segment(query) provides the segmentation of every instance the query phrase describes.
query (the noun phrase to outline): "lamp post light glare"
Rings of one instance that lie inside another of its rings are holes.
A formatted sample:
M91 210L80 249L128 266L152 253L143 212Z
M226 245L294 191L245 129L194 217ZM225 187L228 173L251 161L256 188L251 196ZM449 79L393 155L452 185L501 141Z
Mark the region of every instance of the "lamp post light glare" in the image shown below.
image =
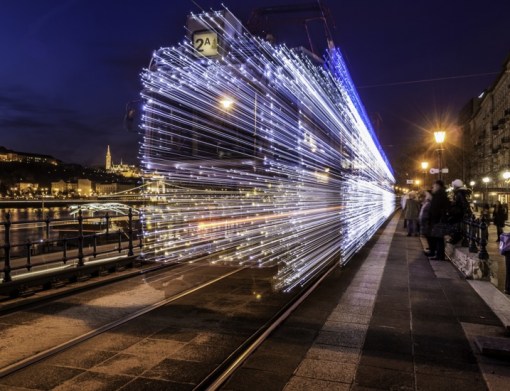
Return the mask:
M429 167L429 163L426 161L422 161L421 163L421 167L423 171L423 183L425 184L427 180L427 168Z
M488 184L491 180L491 178L487 177L483 177L482 180L483 183L485 183L485 197L484 202L487 203L488 203Z
M221 106L226 110L230 109L233 105L234 104L234 100L230 98L227 97L220 100L220 102Z
M436 143L441 144L445 141L446 133L445 131L435 131L434 134L435 139Z
M475 181L470 181L469 184L471 187L474 187L476 183Z
M506 171L502 173L502 175L503 179L508 180L510 179L510 171Z
M441 181L442 177L442 144L444 143L446 136L446 132L444 131L435 131L434 133L434 137L436 142L439 146L438 150L439 169L438 176Z

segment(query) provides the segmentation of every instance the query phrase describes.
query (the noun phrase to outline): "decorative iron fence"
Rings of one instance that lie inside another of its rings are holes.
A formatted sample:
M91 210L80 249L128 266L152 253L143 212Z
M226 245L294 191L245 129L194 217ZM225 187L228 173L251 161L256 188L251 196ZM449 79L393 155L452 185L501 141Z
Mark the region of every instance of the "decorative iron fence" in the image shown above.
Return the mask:
M134 256L134 248L143 246L141 225L137 215L133 215L133 209L129 208L127 216L111 216L108 212L100 216L84 216L81 209L76 216L63 218L49 218L34 220L12 221L10 213L6 213L4 222L0 222L0 236L4 239L0 246L0 267L2 263L3 283L12 281L12 273L20 270L33 271L37 266L60 265L68 265L73 261L78 268L84 266L91 256L94 261L99 255L127 252L127 256ZM15 243L11 240L13 231L19 229L30 230L30 228L39 230L43 228L44 233L42 238ZM53 232L58 232L58 237L51 237Z
M478 259L485 260L489 259L489 255L487 251L488 237L488 222L483 218L477 218L473 215L470 217L465 218L461 224L461 229L463 236L461 245L464 247L468 247L470 253L478 253Z

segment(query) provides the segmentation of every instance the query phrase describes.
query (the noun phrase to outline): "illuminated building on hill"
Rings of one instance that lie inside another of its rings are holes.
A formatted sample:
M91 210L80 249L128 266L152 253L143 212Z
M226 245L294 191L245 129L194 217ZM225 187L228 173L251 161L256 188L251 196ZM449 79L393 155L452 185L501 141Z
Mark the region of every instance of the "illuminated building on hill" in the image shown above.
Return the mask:
M59 160L49 155L37 154L21 152L13 151L1 146L0 147L0 162L10 162L33 163L57 165L61 162Z
M140 169L133 165L124 164L121 159L120 164L114 164L112 158L109 145L108 145L106 154L105 163L105 169L107 172L117 174L127 178L137 178L142 176L142 173Z

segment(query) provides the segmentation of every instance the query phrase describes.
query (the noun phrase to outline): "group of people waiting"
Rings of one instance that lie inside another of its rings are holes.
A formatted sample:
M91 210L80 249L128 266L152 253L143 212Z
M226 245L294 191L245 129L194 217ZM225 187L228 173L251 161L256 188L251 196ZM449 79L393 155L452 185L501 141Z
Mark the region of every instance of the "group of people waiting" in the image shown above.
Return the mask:
M424 253L433 260L445 260L445 236L450 235L450 242L455 243L462 239L462 233L460 229L460 224L465 217L469 217L472 213L468 199L470 195L471 191L465 187L462 181L458 179L452 182L453 191L452 200L448 198L444 182L440 180L435 181L431 191L423 191L419 193L411 192L407 195L407 199L403 201L405 227L407 227L407 236L417 236L422 235L426 238L428 245L428 249Z

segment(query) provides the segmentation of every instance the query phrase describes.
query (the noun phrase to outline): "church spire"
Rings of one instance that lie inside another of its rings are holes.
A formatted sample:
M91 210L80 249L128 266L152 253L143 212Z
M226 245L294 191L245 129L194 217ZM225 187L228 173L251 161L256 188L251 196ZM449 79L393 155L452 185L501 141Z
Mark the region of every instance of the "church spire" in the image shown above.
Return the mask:
M106 171L111 170L112 166L112 160L110 150L109 144L107 147L106 159L105 164L105 169L108 170Z

